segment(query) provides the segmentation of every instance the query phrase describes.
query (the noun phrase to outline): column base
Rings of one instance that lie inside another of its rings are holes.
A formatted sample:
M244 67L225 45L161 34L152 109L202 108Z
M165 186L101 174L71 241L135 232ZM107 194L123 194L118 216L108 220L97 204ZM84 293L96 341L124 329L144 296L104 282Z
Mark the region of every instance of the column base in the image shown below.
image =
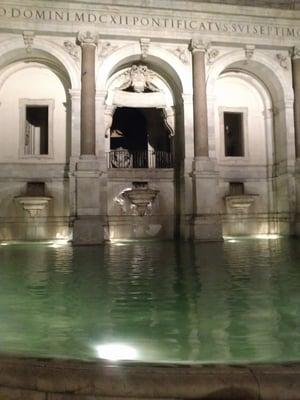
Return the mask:
M220 203L218 187L218 174L216 161L207 157L198 157L194 159L193 172L193 193L194 213L191 222L191 236L192 240L207 241L222 241L222 224L220 216Z
M104 228L103 223L101 219L94 216L90 217L85 216L81 218L74 221L73 234L73 245L96 245L104 243Z
M191 237L193 241L223 241L222 230L222 225L219 216L207 215L198 215L193 217L193 220L191 224Z

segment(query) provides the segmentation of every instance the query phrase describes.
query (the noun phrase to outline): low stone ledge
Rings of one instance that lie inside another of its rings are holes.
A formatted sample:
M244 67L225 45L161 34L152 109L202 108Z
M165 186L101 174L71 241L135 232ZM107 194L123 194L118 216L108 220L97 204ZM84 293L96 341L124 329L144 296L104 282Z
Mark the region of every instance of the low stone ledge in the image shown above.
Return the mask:
M48 394L48 396L46 400L128 400L140 400L140 398L134 397L129 398L123 397L115 397L95 396L77 395L69 394ZM165 399L159 398L161 399L154 399L157 400L175 400L177 399L173 399L163 398ZM143 398L143 400L153 400L153 398Z
M188 366L174 365L152 365L131 363L117 364L111 364L103 362L89 362L69 360L41 359L1 356L0 361L0 400L111 400L141 399L145 400L206 399L274 400L278 399L291 400L300 400L300 364L274 365L192 365Z
M279 400L291 399L296 400L300 399L300 368L299 364L286 364L288 365L264 366L258 366L253 367L253 372L259 384L261 399Z
M35 391L20 389L15 388L11 388L0 386L0 400L47 400L46 395L46 393L43 393Z

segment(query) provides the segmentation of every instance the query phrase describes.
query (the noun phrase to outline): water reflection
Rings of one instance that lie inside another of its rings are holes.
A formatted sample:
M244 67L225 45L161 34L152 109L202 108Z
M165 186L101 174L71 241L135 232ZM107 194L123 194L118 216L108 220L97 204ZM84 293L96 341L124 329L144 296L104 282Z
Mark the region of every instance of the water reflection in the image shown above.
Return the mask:
M94 247L48 246L44 244L19 244L0 247L0 351L30 353L28 354L84 358L98 357L96 349L109 343L121 343L136 349L141 360L152 361L225 362L294 360L300 358L300 277L298 241L281 239L271 241L242 239L236 242L198 244L169 242L130 242Z

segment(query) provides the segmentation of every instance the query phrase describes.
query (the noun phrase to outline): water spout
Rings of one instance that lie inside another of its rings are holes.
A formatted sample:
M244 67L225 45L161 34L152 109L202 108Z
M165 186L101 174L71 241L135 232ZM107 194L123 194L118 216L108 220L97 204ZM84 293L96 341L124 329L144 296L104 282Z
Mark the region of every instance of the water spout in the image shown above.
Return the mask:
M133 188L124 192L123 193L124 198L128 199L132 205L134 205L136 208L139 216L144 216L146 213L148 207L152 205L159 191L149 188L147 182L133 182Z

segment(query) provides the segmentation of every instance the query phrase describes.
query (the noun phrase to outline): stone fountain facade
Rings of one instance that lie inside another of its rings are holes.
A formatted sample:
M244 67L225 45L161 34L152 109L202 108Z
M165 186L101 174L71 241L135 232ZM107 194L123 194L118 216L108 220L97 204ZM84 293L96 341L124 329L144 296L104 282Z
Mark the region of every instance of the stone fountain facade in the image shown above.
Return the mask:
M270 234L299 235L300 231L300 56L299 11L289 9L280 1L280 14L271 4L269 8L246 7L251 2L226 2L232 5L190 1L174 2L163 0L144 5L143 1L114 3L113 9L109 1L91 2L29 1L5 0L0 7L0 123L1 127L0 170L0 240L67 238L78 244L99 244L106 240L144 236L147 230L152 238L168 239L178 237L184 240L221 240L225 234ZM138 132L134 140L116 124L116 115L123 113L145 120L143 144ZM134 182L147 182L148 188L156 193L145 210L132 193ZM239 149L232 150L231 130L225 120L237 114L241 122L234 127L239 136ZM46 195L39 200L26 195L27 184L43 182ZM244 194L238 195L230 192L235 183L244 186ZM120 193L127 193L126 204L120 205ZM41 122L41 108L47 117Z

